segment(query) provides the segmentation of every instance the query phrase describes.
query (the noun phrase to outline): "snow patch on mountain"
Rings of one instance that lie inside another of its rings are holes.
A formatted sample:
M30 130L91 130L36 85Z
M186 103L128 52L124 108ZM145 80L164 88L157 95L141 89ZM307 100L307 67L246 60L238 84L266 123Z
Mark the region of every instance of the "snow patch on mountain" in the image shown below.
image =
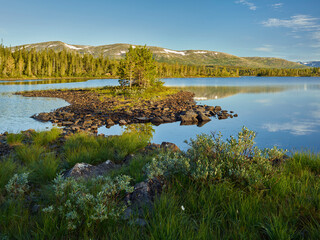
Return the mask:
M71 48L69 49L79 50L83 48L79 48L68 44L64 43L66 47Z
M183 56L187 54L185 52L181 52L167 49L163 49L164 51L164 53L171 53L176 54L183 55Z

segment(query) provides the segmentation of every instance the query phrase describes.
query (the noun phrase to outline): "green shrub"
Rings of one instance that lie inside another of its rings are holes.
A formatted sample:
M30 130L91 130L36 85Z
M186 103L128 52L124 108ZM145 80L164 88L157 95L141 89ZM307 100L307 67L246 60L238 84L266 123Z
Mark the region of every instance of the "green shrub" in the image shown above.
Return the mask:
M93 179L87 184L85 180L69 178L65 179L59 175L54 181L54 190L56 198L56 203L42 210L48 214L52 214L55 216L59 216L60 220L66 223L68 230L75 230L81 228L94 228L96 224L100 223L109 219L118 219L121 214L125 210L125 206L121 202L121 192L131 192L134 190L130 185L130 177L126 176L119 176L113 179L106 177L98 177Z
M28 177L29 173L24 173L20 174L15 174L9 181L5 187L8 194L11 198L16 199L23 199L27 193L28 193L30 188L28 184Z
M172 155L171 153L165 153L156 158L145 167L149 178L158 177L166 177L177 174L183 174L197 180L209 181L228 179L243 185L258 185L263 183L273 173L272 162L275 158L280 158L284 156L285 151L274 148L261 150L254 146L254 141L255 133L244 127L236 139L232 137L226 141L222 141L222 136L219 134L218 136L202 134L197 136L197 138L189 143L190 147L186 153L180 153Z

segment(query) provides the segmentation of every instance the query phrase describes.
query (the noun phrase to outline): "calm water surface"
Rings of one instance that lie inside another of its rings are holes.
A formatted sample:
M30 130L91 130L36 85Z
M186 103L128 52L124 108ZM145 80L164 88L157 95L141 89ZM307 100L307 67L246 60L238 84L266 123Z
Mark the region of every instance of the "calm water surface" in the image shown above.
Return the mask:
M184 141L203 133L220 132L225 136L235 135L245 126L257 132L256 144L261 147L271 147L275 145L291 150L309 149L316 152L320 152L320 78L267 78L243 77L241 78L202 78L180 79L165 79L165 85L170 86L175 86L195 93L199 104L218 105L227 110L233 110L240 117L226 120L218 120L214 118L202 127L192 126L180 126L179 122L153 126L154 130L153 142L158 143L165 141L173 142L183 149L188 148ZM8 131L15 132L31 128L42 130L52 127L50 123L41 123L29 118L35 113L52 111L54 109L68 105L64 100L44 98L28 98L12 95L12 92L31 90L66 88L98 87L108 85L117 85L117 80L101 79L82 82L51 83L46 85L44 81L17 81L16 84L0 82L0 132ZM109 129L101 127L98 133L111 134L121 134L125 127L115 126Z

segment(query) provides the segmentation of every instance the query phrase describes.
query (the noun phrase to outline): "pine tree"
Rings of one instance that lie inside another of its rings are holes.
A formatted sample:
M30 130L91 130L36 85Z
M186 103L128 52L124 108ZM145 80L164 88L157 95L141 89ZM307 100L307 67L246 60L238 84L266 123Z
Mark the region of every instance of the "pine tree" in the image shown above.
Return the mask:
M145 88L153 85L157 82L156 75L156 65L151 51L145 47L134 47L136 48L130 47L124 59L120 61L120 64L118 70L119 78L119 83L123 86L130 86L134 85Z

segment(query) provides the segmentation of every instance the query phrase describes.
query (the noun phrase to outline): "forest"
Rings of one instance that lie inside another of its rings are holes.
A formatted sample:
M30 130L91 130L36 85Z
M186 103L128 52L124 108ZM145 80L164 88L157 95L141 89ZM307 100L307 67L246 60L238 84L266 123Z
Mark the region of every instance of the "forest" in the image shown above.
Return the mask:
M57 52L52 50L40 51L33 49L30 51L23 49L14 49L0 45L0 79L21 78L56 78L85 77L108 78L115 78L119 77L118 70L121 61L105 58L101 56L96 58L89 54L81 54L65 50ZM158 78L185 77L228 77L251 76L320 76L320 68L288 69L267 69L256 68L230 67L211 65L187 65L163 63L156 62L156 73Z

